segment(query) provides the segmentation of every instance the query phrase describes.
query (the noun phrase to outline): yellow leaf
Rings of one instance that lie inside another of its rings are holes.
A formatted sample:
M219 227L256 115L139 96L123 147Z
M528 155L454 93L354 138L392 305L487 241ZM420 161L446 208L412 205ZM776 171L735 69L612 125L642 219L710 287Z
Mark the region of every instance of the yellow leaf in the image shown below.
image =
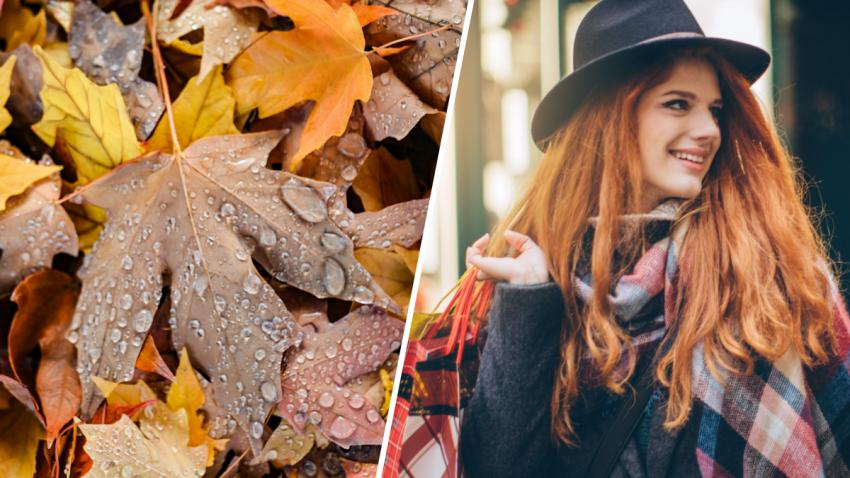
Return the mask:
M44 86L40 95L45 110L41 121L32 127L38 136L52 148L56 140L57 131L60 130L70 155L76 164L78 179L77 185L84 185L123 163L141 155L144 151L137 141L133 125L130 121L122 96L117 85L98 86L88 80L79 69L67 70L46 54L40 47L36 46L33 51L41 61L44 74Z
M180 51L194 56L203 56L203 41L194 44L182 39L178 39L168 45L168 46Z
M415 199L419 199L422 195L412 168L410 161L397 159L383 147L372 151L363 164L358 175L353 182L352 187L361 199L366 211L371 212L379 211L388 206Z
M147 407L140 415L140 427L136 426L130 418L123 414L117 423L106 425L79 425L80 429L87 439L84 449L92 459L93 465L86 477L95 478L110 478L116 475L144 478L159 478L165 476L200 476L204 474L208 456L208 450L206 446L188 447L189 435L188 421L185 410L172 411L160 401ZM118 453L117 447L132 449L134 453ZM97 444L106 442L107 446Z
M79 246L80 250L87 254L89 253L92 247L97 240L103 227L107 219L105 211L99 207L87 204L75 204L69 201L63 204L73 222L78 236Z
M410 301L414 276L409 269L401 255L392 252L376 249L363 248L354 250L355 259L370 273L372 277L391 298L402 307L402 318L407 316L407 307Z
M11 93L10 89L12 72L17 59L16 55L11 55L5 63L0 68L0 132L2 132L11 124L12 120L11 114L3 107L6 103Z
M419 256L419 250L408 250L403 247L393 243L392 248L395 252L401 256L411 273L415 275Z
M172 13L178 4L178 0L161 0L158 6L157 39L169 46L185 35L203 28L204 34L204 41L192 47L187 41L177 47L187 53L198 48L204 49L198 80L203 79L218 65L232 62L235 57L250 44L252 35L257 32L261 17L260 11L254 8L240 9L220 5L208 9L209 0L193 0L177 18L170 20Z
M6 51L12 51L22 44L27 43L33 46L37 45L44 46L46 36L46 16L43 8L38 14L33 14L31 10L21 5L20 0L8 0L3 3L2 12L0 16L0 38L6 41Z
M0 153L0 212L4 211L6 207L6 202L8 198L22 193L35 182L45 178L51 174L62 169L61 166L40 166L35 163L22 161L7 155Z
M68 50L68 43L59 41L46 42L43 48L46 54L59 64L62 68L73 69L73 63Z
M281 419L280 423L277 428L267 440L259 457L252 462L260 463L264 461L272 461L281 468L286 465L294 465L307 455L313 447L316 435L316 427L308 421L302 434L298 434L286 419Z
M127 384L111 382L92 375L92 380L106 398L108 404L116 404L130 406L134 406L148 400L157 399L156 394L149 388L145 382L141 380L134 384Z
M297 27L293 31L268 33L238 57L226 75L228 83L233 89L237 99L237 112L240 117L254 108L259 108L260 117L265 118L285 110L305 100L315 100L316 104L307 123L291 165L293 171L301 159L324 144L330 137L343 135L355 100L367 101L371 92L372 78L370 65L364 53L365 40L356 15L350 6L343 4L336 13L324 0L267 0L267 5L291 18Z
M231 89L225 84L221 72L222 66L217 66L203 80L200 84L196 84L197 76L189 80L184 90L173 104L173 110L178 139L182 150L199 139L213 136L241 134L233 123L235 103ZM168 153L172 152L170 125L165 117L158 125L149 142L149 149Z
M389 409L389 405L391 401L391 397L393 388L393 383L392 379L387 371L383 369L379 370L380 374L381 381L384 387L385 392L384 401L381 407L381 412L383 417L386 418Z
M44 429L35 416L31 413L19 402L13 398L8 409L0 411L0 477L7 478L30 478L34 476L36 464L36 455L40 440L44 440L46 435Z

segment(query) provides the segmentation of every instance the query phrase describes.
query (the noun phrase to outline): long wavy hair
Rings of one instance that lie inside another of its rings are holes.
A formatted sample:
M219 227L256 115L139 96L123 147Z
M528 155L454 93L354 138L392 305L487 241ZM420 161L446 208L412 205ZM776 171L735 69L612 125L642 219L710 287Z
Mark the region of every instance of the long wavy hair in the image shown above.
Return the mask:
M710 373L722 384L722 371L752 374L755 354L773 363L792 346L808 368L824 362L835 346L829 297L830 277L835 272L816 225L817 217L803 202L806 186L799 168L782 145L774 126L767 118L744 77L721 56L712 50L689 48L662 53L645 67L627 72L596 86L575 115L550 138L543 158L512 209L493 234L487 255L500 256L515 254L503 237L507 228L530 236L546 252L550 273L562 290L565 303L560 354L551 407L552 439L559 444L576 445L569 413L579 394L579 368L593 365L607 388L616 395L624 392L636 364L629 336L613 315L608 292L621 271L612 271L615 250L626 244L626 264L632 263L648 248L643 233L631 234L621 223L621 215L641 213L642 179L637 130L636 108L643 93L667 80L677 63L687 58L710 62L718 75L724 106L719 122L722 141L697 197L685 202L681 220L691 219L683 248L693 255L689 267L683 270L678 284L687 284L675 306L680 313L679 332L667 354L662 357L654 373L670 394L665 426L670 431L686 424L692 402L692 350L702 340ZM593 299L585 304L576 299L573 279L583 249L591 249L590 268L593 278ZM591 244L582 244L589 217L599 216ZM625 352L630 364L626 375L614 373Z

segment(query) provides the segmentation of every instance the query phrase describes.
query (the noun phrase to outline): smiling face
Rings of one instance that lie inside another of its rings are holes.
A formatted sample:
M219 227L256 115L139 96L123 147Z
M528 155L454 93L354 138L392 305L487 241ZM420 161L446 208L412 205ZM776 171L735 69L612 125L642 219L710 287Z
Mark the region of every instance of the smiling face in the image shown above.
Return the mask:
M718 119L722 106L722 99L717 74L712 65L706 61L689 59L678 62L672 71L668 80L643 93L637 106L638 137L644 185L643 200L644 208L647 212L669 197L688 199L696 197L702 188L702 182L721 143L721 135Z

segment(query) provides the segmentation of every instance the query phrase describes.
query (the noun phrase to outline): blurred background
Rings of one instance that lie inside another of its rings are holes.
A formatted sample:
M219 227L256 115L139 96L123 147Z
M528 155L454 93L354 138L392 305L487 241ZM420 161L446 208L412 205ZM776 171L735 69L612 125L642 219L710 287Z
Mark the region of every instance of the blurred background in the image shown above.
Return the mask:
M431 212L420 257L423 270L415 309L429 312L463 273L465 248L493 228L512 203L517 192L542 156L530 139L529 124L541 96L572 69L573 38L581 20L596 1L568 0L476 0L462 62L452 124L446 125ZM772 67L753 88L777 123L787 147L801 162L809 187L808 203L827 212L821 226L832 245L834 261L850 255L850 198L846 195L850 179L850 149L842 144L850 135L850 31L845 24L850 15L850 1L837 0L685 0L707 36L724 37L757 45L771 52L773 59ZM846 276L842 282L845 292L850 284Z

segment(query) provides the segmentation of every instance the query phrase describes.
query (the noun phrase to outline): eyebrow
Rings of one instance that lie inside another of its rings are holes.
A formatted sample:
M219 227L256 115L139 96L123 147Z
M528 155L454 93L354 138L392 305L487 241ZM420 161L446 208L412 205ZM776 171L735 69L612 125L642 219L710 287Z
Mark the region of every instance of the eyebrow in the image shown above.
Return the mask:
M679 90L671 90L661 95L661 96L676 95L684 97L692 100L696 100L697 96L693 93L685 91ZM722 99L718 98L711 103L717 105L722 105L723 103Z

